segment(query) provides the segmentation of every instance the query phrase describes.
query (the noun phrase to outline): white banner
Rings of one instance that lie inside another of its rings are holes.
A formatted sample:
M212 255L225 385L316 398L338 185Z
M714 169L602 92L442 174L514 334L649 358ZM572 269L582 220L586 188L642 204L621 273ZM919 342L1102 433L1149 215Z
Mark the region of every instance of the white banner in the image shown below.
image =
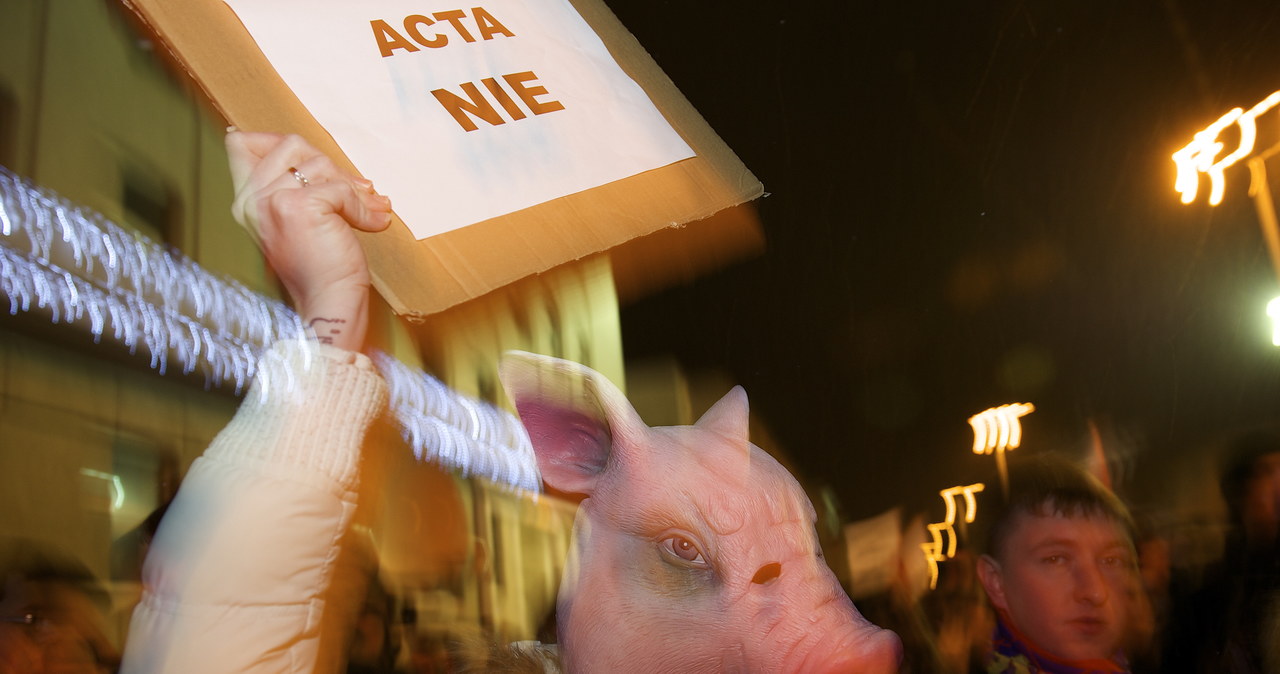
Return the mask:
M844 528L850 574L850 594L855 600L886 591L894 582L897 575L900 556L900 546L902 539L900 509L895 508L874 517L846 524Z
M692 157L694 153L672 129L638 85L621 70L598 37L566 0L486 0L483 6L458 9L419 0L227 0L278 73L366 178L391 199L395 210L419 240Z

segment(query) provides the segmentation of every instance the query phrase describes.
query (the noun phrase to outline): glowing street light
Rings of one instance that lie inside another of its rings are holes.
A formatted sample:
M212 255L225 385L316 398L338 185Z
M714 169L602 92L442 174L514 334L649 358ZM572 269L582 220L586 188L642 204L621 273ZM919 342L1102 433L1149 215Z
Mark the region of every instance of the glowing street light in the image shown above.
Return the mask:
M1280 103L1280 91L1272 94L1247 111L1237 107L1229 111L1207 127L1195 135L1190 143L1171 156L1177 167L1175 188L1181 195L1181 201L1185 204L1192 203L1197 198L1200 173L1208 175L1210 182L1209 205L1217 205L1222 201L1225 181L1224 175L1225 169L1237 163L1253 151L1257 134L1256 119ZM1236 149L1220 159L1216 158L1226 146L1217 139L1223 131L1233 125L1239 126L1239 143Z
M957 536L954 526L956 522L957 510L956 497L963 495L966 504L964 522L972 523L976 516L976 501L974 494L982 491L985 487L982 483L953 487L939 491L947 507L944 521L927 525L931 538L930 542L921 544L930 571L930 589L935 589L938 577L938 563L955 556L957 545Z
M1029 403L1012 403L988 409L971 417L969 422L974 431L975 438L973 448L974 454L1000 454L1007 450L1015 449L1020 445L1022 432L1019 418L1034 411L1034 405Z
M81 468L80 473L86 476L106 481L112 493L111 509L113 512L121 509L124 505L126 494L121 478L117 475L87 468Z
M1006 463L1004 455L1005 451L1015 449L1020 445L1022 434L1019 418L1036 410L1032 403L1012 403L988 409L971 417L969 423L974 431L973 453L978 454L995 454L1002 487L1007 492L1008 488Z
M1280 297L1275 297L1267 304L1266 311L1267 315L1271 318L1272 324L1272 337L1273 345L1280 346Z
M942 551L943 546L940 528L940 524L928 524L932 540L921 545L928 566L930 579L930 589L936 589L939 572L938 564L948 559Z
M954 487L940 491L940 495L947 504L947 511L946 522L955 523L956 505L955 496L964 495L966 505L964 523L972 523L976 516L976 501L974 494L983 491L986 486L982 483L976 483L971 485Z
M1275 272L1280 278L1280 229L1267 178L1265 161L1280 151L1280 144L1276 144L1252 156L1257 139L1257 118L1280 104L1280 90L1273 93L1246 111L1242 108L1234 108L1195 135L1192 141L1171 156L1177 168L1175 188L1181 195L1182 203L1189 204L1195 201L1199 191L1200 174L1207 174L1210 184L1209 205L1218 205L1222 200L1225 187L1225 169L1249 157L1247 162L1250 170L1249 195L1253 200ZM1219 158L1226 146L1218 137L1231 126L1238 127L1238 144L1235 150Z

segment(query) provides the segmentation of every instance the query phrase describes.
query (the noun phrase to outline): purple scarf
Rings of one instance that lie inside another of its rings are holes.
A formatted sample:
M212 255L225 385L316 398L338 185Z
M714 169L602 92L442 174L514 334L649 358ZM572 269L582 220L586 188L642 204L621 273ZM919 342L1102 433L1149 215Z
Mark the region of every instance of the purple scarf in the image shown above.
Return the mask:
M1128 674L1130 670L1123 654L1118 654L1112 659L1066 660L1051 655L1038 648L1012 626L1003 611L997 611L996 626L993 637L992 650L987 659L986 674Z

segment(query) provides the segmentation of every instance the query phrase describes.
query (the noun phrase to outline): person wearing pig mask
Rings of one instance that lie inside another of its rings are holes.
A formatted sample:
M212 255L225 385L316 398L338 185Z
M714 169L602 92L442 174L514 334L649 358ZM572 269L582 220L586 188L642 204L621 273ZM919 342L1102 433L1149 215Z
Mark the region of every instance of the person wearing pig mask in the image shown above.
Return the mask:
M237 193L232 213L255 235L306 325L323 324L324 339L281 341L261 360L260 375L237 415L193 467L161 526L144 570L145 593L132 621L124 672L339 672L342 657L326 646L323 623L335 607L325 601L338 544L350 524L362 435L385 404L385 385L361 351L367 320L369 271L353 230L380 231L390 222L390 204L368 182L347 174L298 137L232 131L226 139ZM579 364L528 354L512 354L501 366L503 382L530 433L543 477L557 491L583 495L558 605L558 648L538 648L538 658L554 652L565 671L809 671L894 672L902 652L896 636L863 620L819 555L812 506L792 476L746 437L746 394L735 388L692 427L648 428L619 391L603 377Z

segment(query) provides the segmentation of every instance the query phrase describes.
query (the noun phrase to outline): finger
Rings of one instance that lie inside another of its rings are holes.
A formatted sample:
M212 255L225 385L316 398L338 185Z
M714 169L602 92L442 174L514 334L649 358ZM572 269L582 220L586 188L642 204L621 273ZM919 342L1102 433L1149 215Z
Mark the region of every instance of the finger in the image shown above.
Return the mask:
M244 186L245 190L254 190L272 184L281 174L286 174L293 180L292 175L288 173L289 168L305 164L313 158L324 158L324 155L299 136L292 134L285 137L260 159L254 167ZM317 169L313 169L318 182L321 177Z
M234 219L252 232L253 228L246 216L250 215L248 204L257 198L256 190L248 187L251 177L263 158L276 148L286 138L281 134L239 131L230 126L224 141L227 152L235 197L231 209Z
M346 173L334 165L326 156L318 155L272 176L262 176L261 180L271 179L269 183L262 185L255 185L256 189L251 195L255 200L282 190L292 190L317 187L327 183L343 184L359 192L372 193L365 185L372 186L369 182ZM305 204L305 196L300 197Z
M387 198L354 189L346 182L329 182L302 189L274 189L271 196L257 203L262 210L261 217L254 220L259 236L269 241L279 241L316 228L336 227L373 232L385 229L391 218L390 204Z
M321 155L289 169L288 173L300 186L309 186L316 183L333 182L344 182L349 184L363 197L367 195L378 195L371 180L349 172L336 165L327 155ZM373 203L380 204L386 201L385 197L379 196Z
M238 191L243 188L253 168L268 154L283 141L284 136L280 134L256 132L229 131L224 139L228 154L234 189Z
M285 136L261 133L235 133L228 136L228 151L236 153L233 158L233 171L247 172L236 187L236 197L232 205L233 216L239 223L249 226L255 208L253 204L274 189L294 188L302 186L288 169L318 158L325 159L321 153L299 136L293 134ZM313 168L313 175L319 176L321 170ZM281 180L282 175L289 180Z
M341 185L345 188L334 192L333 210L344 218L353 227L366 231L382 231L390 221L387 215L392 211L389 198L375 192L372 182L339 169L325 154L310 159L294 168L306 179L306 187L332 183ZM303 181L290 171L284 175L300 186ZM289 180L282 179L284 187L295 187ZM355 196L354 202L348 195L348 191Z
M283 175L289 177L292 183L285 181L287 185L294 187L310 186L328 182L350 182L354 185L354 176L338 167L327 155L320 154L309 158L287 167Z
M372 232L383 231L391 222L391 204L389 199L382 195L372 194L345 182L331 182L318 185L317 196L323 195L329 207L352 227L363 231Z

